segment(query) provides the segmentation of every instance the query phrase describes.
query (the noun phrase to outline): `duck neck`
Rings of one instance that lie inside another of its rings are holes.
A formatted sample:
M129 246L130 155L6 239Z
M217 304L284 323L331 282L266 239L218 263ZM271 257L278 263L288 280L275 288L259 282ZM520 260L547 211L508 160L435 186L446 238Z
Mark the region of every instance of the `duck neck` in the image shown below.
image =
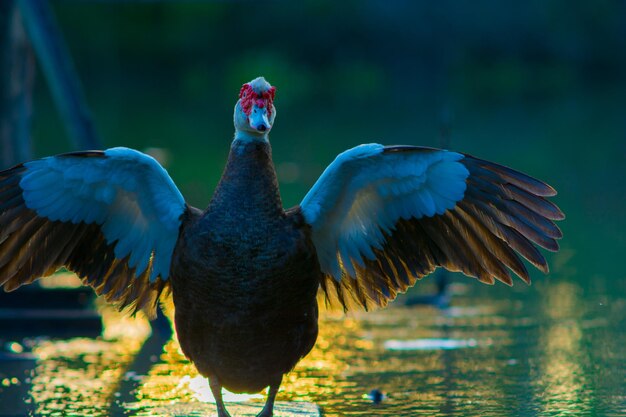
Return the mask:
M245 213L245 217L258 221L259 217L272 217L281 216L284 212L278 186L275 168L272 160L271 147L268 141L257 140L251 141L236 138L232 143L227 163L212 200L210 207L216 210L223 209L225 213Z
M264 142L269 144L268 131L263 134L257 133L252 133L247 131L236 129L233 144L237 141L246 143L249 142Z

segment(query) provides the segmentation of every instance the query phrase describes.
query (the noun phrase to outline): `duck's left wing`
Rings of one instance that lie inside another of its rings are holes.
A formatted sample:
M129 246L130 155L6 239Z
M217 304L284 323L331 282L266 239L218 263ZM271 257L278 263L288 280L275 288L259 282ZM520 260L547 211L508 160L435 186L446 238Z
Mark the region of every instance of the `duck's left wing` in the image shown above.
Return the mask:
M321 284L328 302L341 305L345 309L355 306L370 307L383 305L439 266L474 277L485 283L494 283L494 278L511 285L510 269L527 283L531 280L518 255L522 255L541 271L548 272L547 262L534 245L556 252L561 232L553 221L565 218L559 208L545 198L556 194L554 189L540 181L506 167L458 153L423 147L370 144L359 146L342 153L329 166L300 204L305 221L311 228L312 238L324 277Z
M146 154L126 148L115 148L104 151L76 152L27 162L0 173L0 286L9 291L43 276L50 275L63 266L79 275L85 284L92 286L98 293L121 308L128 306L136 310L143 308L151 315L161 292L167 285L171 259L184 215L191 212L182 196L165 170L158 162Z

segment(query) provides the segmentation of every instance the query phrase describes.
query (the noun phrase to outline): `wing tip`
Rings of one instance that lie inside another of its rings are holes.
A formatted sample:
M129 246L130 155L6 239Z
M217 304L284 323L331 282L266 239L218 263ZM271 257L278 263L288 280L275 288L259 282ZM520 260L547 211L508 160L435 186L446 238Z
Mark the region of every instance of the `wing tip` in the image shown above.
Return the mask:
M514 271L517 277L518 277L529 286L531 284L531 280L530 275L526 269L525 266L523 271Z
M541 247L542 247L547 250L554 253L559 251L560 247L560 246L557 240L553 238L548 238L543 242L541 243Z
M483 169L488 170L498 175L503 179L521 187L537 196L544 197L552 197L557 195L557 190L545 182L519 171L504 165L474 157L465 153L465 159L471 164Z
M554 206L556 210L554 214L553 215L554 217L550 219L552 220L561 221L566 219L566 215L564 213L557 205Z
M546 194L543 196L548 197L552 197L557 195L558 193L556 189L550 185L544 182L542 182L546 189Z

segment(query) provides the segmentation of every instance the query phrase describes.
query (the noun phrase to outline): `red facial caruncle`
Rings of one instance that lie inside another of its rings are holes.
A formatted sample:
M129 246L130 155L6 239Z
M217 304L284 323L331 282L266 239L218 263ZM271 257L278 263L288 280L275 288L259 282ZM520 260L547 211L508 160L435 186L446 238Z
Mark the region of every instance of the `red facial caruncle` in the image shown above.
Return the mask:
M244 113L248 116L250 116L252 110L252 106L255 105L260 108L264 108L267 107L267 113L269 117L271 115L276 88L273 86L259 94L247 83L242 86L239 96L241 102L241 106Z

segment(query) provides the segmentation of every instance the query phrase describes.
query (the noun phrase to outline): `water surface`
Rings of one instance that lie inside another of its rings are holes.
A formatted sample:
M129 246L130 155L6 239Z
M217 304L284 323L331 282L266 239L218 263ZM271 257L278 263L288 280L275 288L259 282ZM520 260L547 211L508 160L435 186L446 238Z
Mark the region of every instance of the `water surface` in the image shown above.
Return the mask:
M386 310L348 315L325 313L321 321L321 332L316 348L285 378L278 400L314 402L323 408L325 416L397 416L402 415L457 416L461 415L506 416L626 415L626 320L626 298L619 282L615 284L612 291L598 293L557 276L542 280L530 287L524 285L488 287L459 276L451 288L453 294L451 306L443 309L429 306L404 307L401 299ZM101 339L85 339L3 341L26 347L32 344L33 368L27 373L18 366L3 367L0 378L3 415L10 415L8 404L41 416L116 415L145 416L168 415L164 410L202 409L200 403L212 400L207 384L184 358L176 342L170 338L145 376L127 371L150 331L145 319L127 319L104 306L105 330ZM384 392L383 402L376 405L366 396L373 388ZM263 401L263 396L228 396L229 401ZM137 388L132 392L119 392L129 386ZM423 291L431 290L428 283L423 281Z

